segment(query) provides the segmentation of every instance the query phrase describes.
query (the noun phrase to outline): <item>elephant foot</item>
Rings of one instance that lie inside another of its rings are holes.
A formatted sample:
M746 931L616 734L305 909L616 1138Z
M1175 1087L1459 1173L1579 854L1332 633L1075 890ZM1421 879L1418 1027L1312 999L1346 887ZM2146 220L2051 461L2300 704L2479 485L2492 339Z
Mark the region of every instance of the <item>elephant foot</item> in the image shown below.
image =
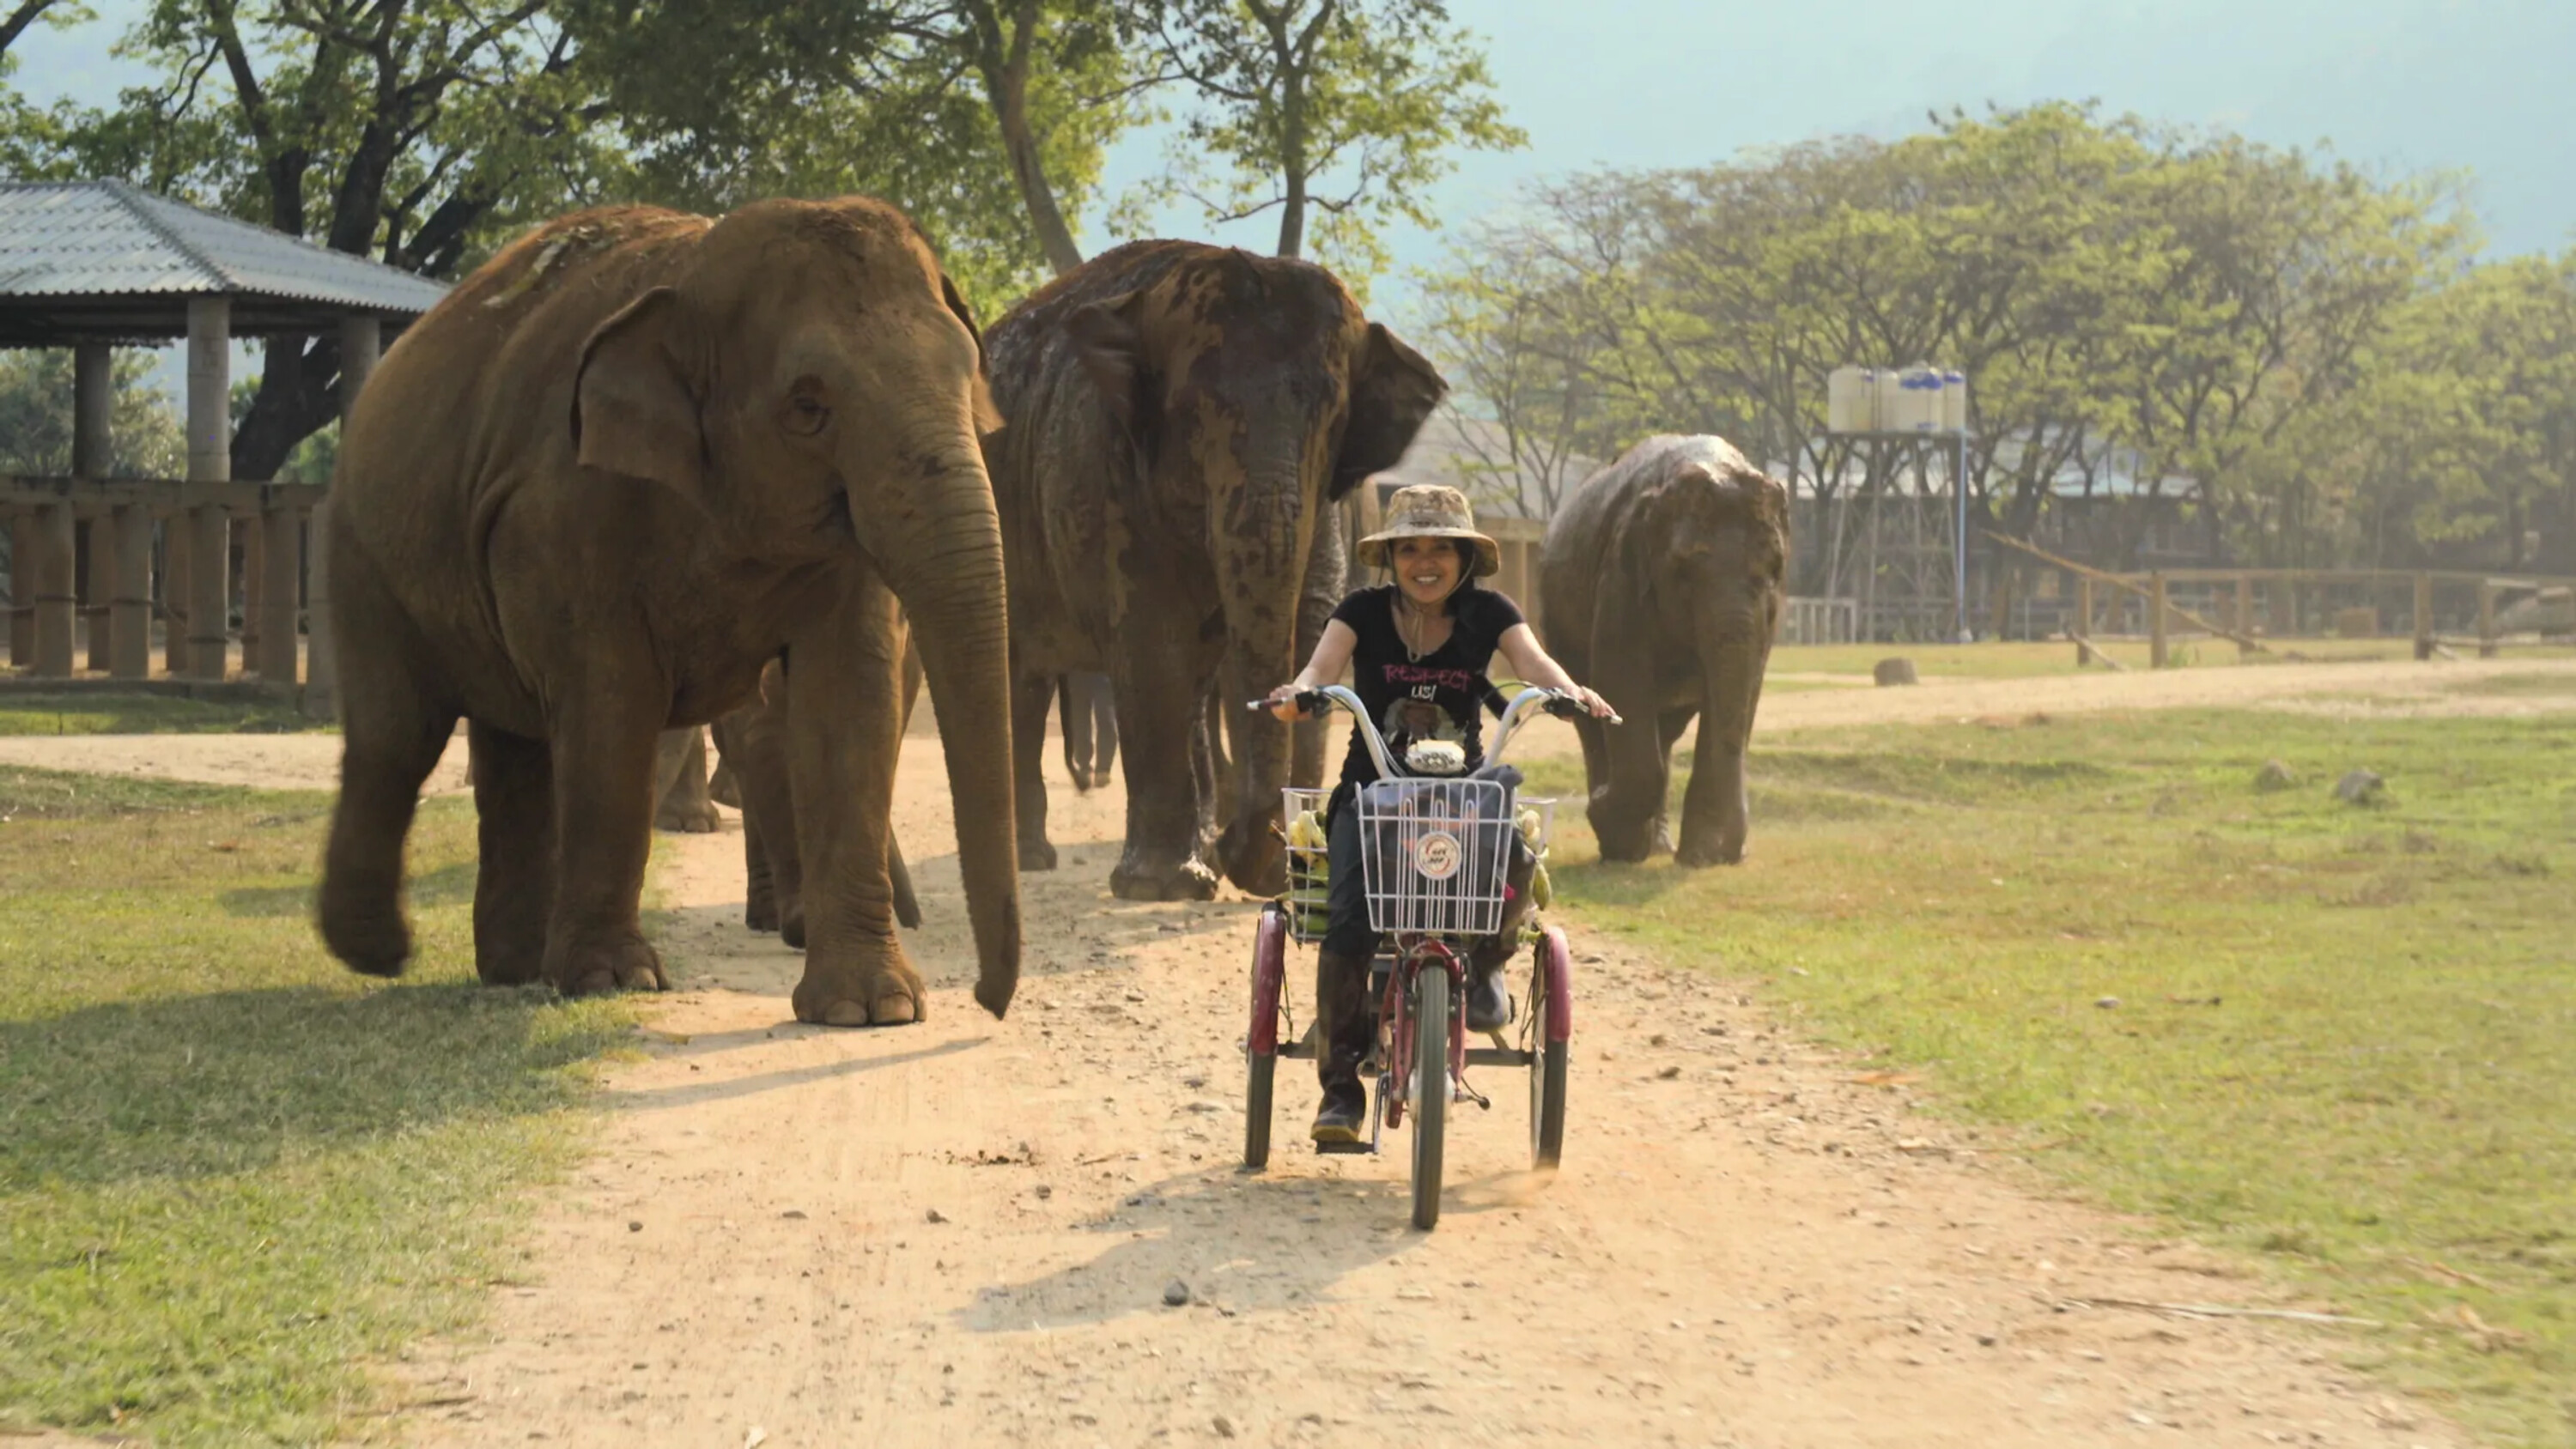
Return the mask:
M761 933L773 933L778 931L780 926L778 913L774 903L766 901L752 901L746 903L744 921L747 929Z
M676 821L669 828L681 833L717 833L721 827L721 821L713 806L709 805L703 808L679 812Z
M398 906L390 903L382 907L361 907L334 903L326 881L319 925L326 947L349 968L360 973L389 979L403 975L411 950L411 938Z
M1176 864L1163 866L1143 865L1123 860L1110 877L1113 897L1123 900L1151 902L1211 900L1216 894L1218 879L1215 873L1197 859L1189 859Z
M1057 851L1050 841L1041 839L1034 841L1022 841L1017 848L1018 868L1023 872L1036 872L1051 871L1057 868Z
M794 949L804 949L807 939L805 917L800 905L790 907L780 914L778 928L782 944Z
M794 1014L803 1022L844 1027L902 1025L926 1019L926 990L897 940L889 937L873 942L854 958L828 964L808 956L805 972L793 992Z
M498 987L517 987L533 984L541 978L543 963L542 947L532 944L513 943L508 945L478 946L475 963L478 979L482 985Z
M1653 830L1652 843L1652 851L1659 854L1675 854L1676 849L1667 824L1664 820L1658 819Z
M1725 865L1736 865L1742 862L1744 851L1741 842L1731 846L1723 842L1705 844L1687 841L1675 854L1675 863L1678 867L1694 869Z
M1068 766L1068 772L1073 784L1078 793L1087 793L1094 785L1092 773L1087 769L1079 766Z
M597 995L619 990L666 990L668 983L657 952L639 937L630 936L567 946L549 953L545 979L566 997Z

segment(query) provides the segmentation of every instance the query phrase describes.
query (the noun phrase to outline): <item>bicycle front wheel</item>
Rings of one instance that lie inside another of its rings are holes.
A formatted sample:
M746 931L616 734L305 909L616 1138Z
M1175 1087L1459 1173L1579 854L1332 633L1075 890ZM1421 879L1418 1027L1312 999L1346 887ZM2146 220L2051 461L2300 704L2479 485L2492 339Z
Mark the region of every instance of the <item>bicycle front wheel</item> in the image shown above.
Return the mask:
M1413 1053L1412 1224L1425 1232L1435 1227L1440 1214L1446 1121L1450 1102L1449 1063L1451 1001L1449 973L1444 966L1428 965L1416 972Z

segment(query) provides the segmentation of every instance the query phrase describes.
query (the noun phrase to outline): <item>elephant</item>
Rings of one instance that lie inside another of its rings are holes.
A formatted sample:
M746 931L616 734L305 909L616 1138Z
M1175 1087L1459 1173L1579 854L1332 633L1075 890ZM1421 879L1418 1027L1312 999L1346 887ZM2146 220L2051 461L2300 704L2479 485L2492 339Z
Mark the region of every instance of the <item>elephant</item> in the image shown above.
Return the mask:
M1676 862L1685 866L1740 862L1748 834L1745 753L1782 607L1789 540L1786 490L1720 437L1660 435L1644 440L1582 483L1557 510L1544 535L1539 590L1551 650L1573 676L1601 693L1628 724L1614 729L1588 717L1577 720L1589 787L1588 816L1605 860L1639 862L1667 842L1665 812L1672 747L1696 715L1700 722Z
M1090 669L1109 673L1128 789L1125 844L1110 885L1122 900L1211 899L1223 874L1244 890L1272 894L1283 886L1279 786L1291 770L1290 729L1268 714L1245 715L1241 702L1290 676L1338 601L1343 557L1334 502L1401 457L1446 386L1436 368L1363 310L1332 273L1312 264L1186 241L1152 240L1116 247L1048 284L992 326L987 340L996 399L1009 424L986 440L1011 593L1020 865L1052 870L1039 736L1054 677ZM1232 735L1231 782L1215 778L1224 732Z
M657 743L654 829L678 833L714 833L719 827L707 765L707 730L703 727L663 731Z
M330 598L343 727L342 781L325 848L316 923L330 951L357 972L399 975L412 949L402 901L403 849L421 784L460 717L467 721L481 830L473 931L478 975L489 984L545 982L570 995L668 984L638 921L659 732L714 721L753 695L764 664L785 654L795 675L786 747L805 874L834 888L806 895L809 944L792 1005L800 1021L847 1026L920 1021L927 993L894 930L887 830L901 718L901 655L916 639L940 717L978 968L974 999L998 1018L1015 992L1021 950L1002 547L980 436L996 426L974 317L910 218L880 201L757 201L715 220L641 205L584 210L533 229L457 286L387 350L346 423L327 520Z
M1107 781L1116 756L1118 740L1113 698L1109 678L1105 673L1087 672L1058 676L1056 690L1063 732L1065 765L1077 791L1084 792Z
M788 683L784 664L774 661L763 669L755 698L718 719L710 727L722 759L730 772L742 814L746 877L745 925L755 931L777 931L786 946L802 949L806 944L800 855L790 767ZM894 916L905 929L919 929L921 915L900 846L890 835L886 847ZM904 717L907 723L922 671L916 654L907 650Z

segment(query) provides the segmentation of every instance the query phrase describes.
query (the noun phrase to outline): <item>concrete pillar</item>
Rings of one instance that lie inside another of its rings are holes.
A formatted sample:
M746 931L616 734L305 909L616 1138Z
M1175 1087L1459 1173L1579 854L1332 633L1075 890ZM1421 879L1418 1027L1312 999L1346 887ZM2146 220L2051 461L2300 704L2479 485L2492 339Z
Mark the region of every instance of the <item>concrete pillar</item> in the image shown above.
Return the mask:
M304 710L308 717L331 717L335 712L334 660L331 651L327 542L329 499L327 493L309 512L305 568L307 652ZM373 316L352 316L342 319L340 330L341 371L339 393L342 439L345 446L350 415L381 352L381 324Z
M65 499L40 505L33 534L33 557L25 559L25 575L31 582L34 611L34 673L47 677L69 677L74 671L74 625L76 598L75 522L72 503Z
M81 613L88 623L88 669L106 673L112 666L114 623L110 602L115 594L118 564L114 518L103 513L87 521L85 529L86 588L83 592Z
M30 567L34 554L34 517L31 511L12 514L7 521L11 551L11 591L9 605L9 662L12 667L25 668L33 664L33 574Z
M160 596L164 615L164 666L166 674L174 678L186 675L188 664L187 620L193 577L190 565L189 515L183 507L160 522L164 558Z
M2160 571L2150 574L2149 625L2151 668L2160 669L2167 667L2169 662L2169 605L2167 581Z
M238 637L243 672L257 673L263 654L260 633L262 620L263 568L265 533L261 523L262 513L237 521L234 537L238 543L242 557L237 583L240 602L241 625Z
M149 507L139 504L117 505L112 518L94 521L93 529L104 527L113 539L113 588L102 591L109 600L111 651L108 667L112 676L139 680L149 675L151 599L150 579L153 520Z
M258 634L261 649L257 669L263 681L292 686L298 678L298 583L300 568L300 510L292 500L271 501L258 524L263 537Z
M221 297L200 297L189 300L187 399L188 483L230 482L229 435L229 299ZM222 680L228 666L229 520L221 505L208 503L191 508L185 530L191 566L187 600L188 672L192 678Z

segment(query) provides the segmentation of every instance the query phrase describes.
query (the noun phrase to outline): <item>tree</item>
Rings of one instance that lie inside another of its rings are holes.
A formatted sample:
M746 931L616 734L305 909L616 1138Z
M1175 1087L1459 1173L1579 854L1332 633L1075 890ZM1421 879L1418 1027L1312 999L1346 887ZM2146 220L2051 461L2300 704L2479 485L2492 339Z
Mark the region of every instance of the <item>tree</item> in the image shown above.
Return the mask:
M1527 143L1524 133L1506 123L1481 52L1464 31L1451 27L1443 0L1147 0L1138 7L1137 31L1198 97L1172 146L1173 171L1160 194L1187 194L1217 223L1279 211L1278 255L1298 258L1307 252L1311 211L1323 214L1311 227L1318 250L1363 278L1385 263L1378 228L1397 216L1427 227L1435 223L1421 201L1424 188L1454 168L1453 149L1511 150ZM1231 165L1213 195L1203 191L1211 158Z
M68 476L72 467L75 374L74 353L67 349L0 352L0 448L0 472L32 476ZM150 352L120 349L111 355L110 452L105 471L111 477L170 478L184 474L186 451L183 427L167 395L147 382L155 359Z
M125 92L117 109L74 116L55 145L53 174L117 176L347 252L436 278L453 277L512 230L587 194L604 161L592 140L597 114L575 69L576 46L540 0L516 0L488 9L464 0L157 0L119 48L154 62L160 82ZM237 477L271 477L297 442L336 415L337 339L328 337L272 339L256 398L232 444Z

